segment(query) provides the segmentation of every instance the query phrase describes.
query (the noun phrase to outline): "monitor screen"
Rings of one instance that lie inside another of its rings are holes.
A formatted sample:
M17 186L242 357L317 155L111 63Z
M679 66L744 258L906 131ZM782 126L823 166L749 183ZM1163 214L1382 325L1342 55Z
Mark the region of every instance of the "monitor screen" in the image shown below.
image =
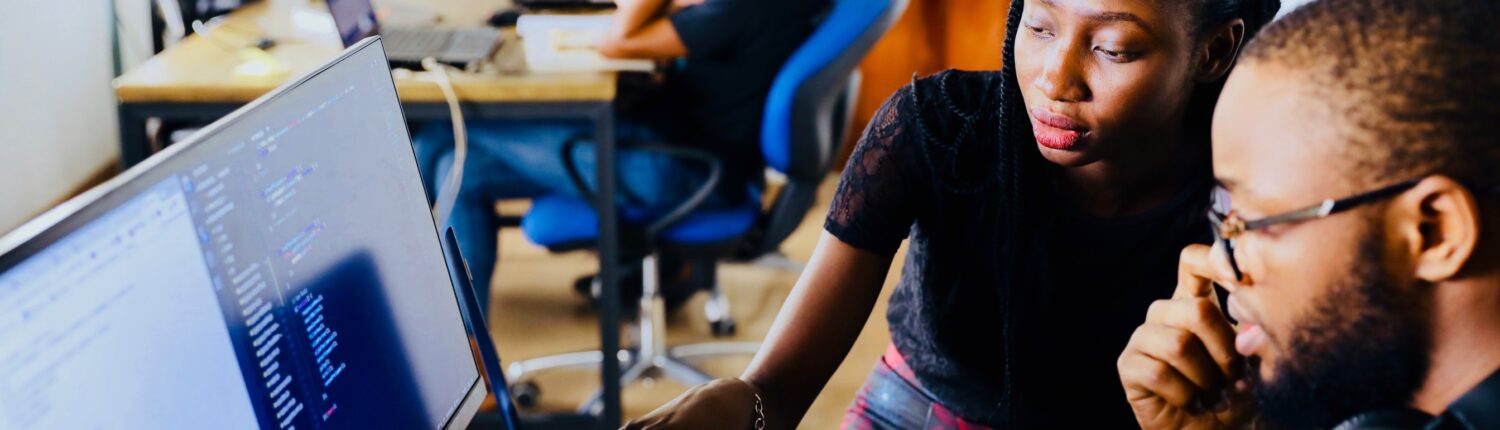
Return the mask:
M0 240L0 428L212 428L216 429L441 428L482 388L385 57L377 39L353 47L336 63L239 111L114 180Z
M327 5L342 42L346 47L351 46L367 37L375 35L378 30L378 23L375 10L370 0L328 0Z

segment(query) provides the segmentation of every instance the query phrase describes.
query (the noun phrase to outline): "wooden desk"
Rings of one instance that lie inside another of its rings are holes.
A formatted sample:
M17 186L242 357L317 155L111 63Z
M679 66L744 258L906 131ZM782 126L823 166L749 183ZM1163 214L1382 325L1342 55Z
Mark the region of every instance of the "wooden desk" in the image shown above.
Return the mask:
M273 16L264 2L234 12L206 35L193 35L113 81L117 94L123 165L127 168L147 158L153 151L145 124L150 118L210 122L267 93L288 80L314 70L343 50L326 9L318 4L295 20L288 16ZM491 63L473 72L449 74L468 120L503 118L579 118L594 121L599 180L595 208L612 208L616 188L613 103L618 75L612 72L561 74L536 74L525 71L521 42L510 32ZM392 73L408 120L448 120L450 114L440 91L429 72ZM260 76L237 74L235 69L246 62L241 50L254 45L269 28L292 21L325 25L326 29L302 28L295 37L281 37L264 53L287 68L283 72ZM618 304L618 264L601 264L599 279L605 287L600 301L601 351L619 351ZM601 374L604 396L603 415L591 420L604 428L614 429L621 423L619 362L604 359ZM616 210L599 211L600 237L598 248L601 262L619 262ZM452 23L474 22L489 15L473 11L483 5L470 1L439 6L440 12L465 14L469 19L443 19Z
M266 32L265 28L294 20L290 17L272 15L264 2L234 12L205 36L195 34L113 81L120 104L122 135L122 162L127 168L145 158L152 150L145 138L144 121L149 118L192 120L213 120L268 92L289 79L311 71L343 50L325 9L308 9L298 21L308 23L327 22L327 29L301 27L295 36L277 38L275 46L263 52L286 70L262 76L237 74L235 68L248 62L241 50L254 45ZM595 116L590 112L572 115L577 105L606 105L615 98L617 75L612 72L553 74L530 73L525 70L522 46L512 32L507 32L506 39L492 61L474 72L451 74L456 93L471 110L469 118L546 116ZM412 119L447 118L446 112L441 112L442 95L429 72L395 73L397 92ZM506 109L503 105L516 105L522 109Z

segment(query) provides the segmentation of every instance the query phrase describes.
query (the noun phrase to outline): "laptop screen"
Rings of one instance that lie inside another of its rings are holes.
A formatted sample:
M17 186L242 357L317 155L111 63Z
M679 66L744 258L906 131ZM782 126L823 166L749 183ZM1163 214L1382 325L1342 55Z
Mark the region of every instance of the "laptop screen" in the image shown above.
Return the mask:
M482 387L382 48L374 40L356 47L331 66L241 110L102 187L58 209L0 242L0 428L212 428L216 429L431 428L447 427Z
M379 28L375 10L370 0L327 0L327 4L340 37L345 47L351 46L367 37L375 35Z

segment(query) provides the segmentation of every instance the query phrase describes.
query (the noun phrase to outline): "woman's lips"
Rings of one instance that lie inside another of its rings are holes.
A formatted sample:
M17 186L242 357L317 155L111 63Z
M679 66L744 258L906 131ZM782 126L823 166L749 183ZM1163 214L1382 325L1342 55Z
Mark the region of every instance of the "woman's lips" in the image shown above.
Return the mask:
M1039 144L1051 149L1060 150L1069 150L1075 147L1089 130L1078 122L1067 116L1056 114L1040 109L1032 109L1030 116L1032 120L1034 135Z

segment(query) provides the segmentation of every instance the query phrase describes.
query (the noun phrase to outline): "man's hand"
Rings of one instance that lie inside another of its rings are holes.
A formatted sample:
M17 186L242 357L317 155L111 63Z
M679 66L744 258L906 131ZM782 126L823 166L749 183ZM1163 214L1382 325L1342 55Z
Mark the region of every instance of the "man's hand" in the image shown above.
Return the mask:
M1136 330L1117 363L1126 396L1142 429L1215 429L1240 427L1252 416L1246 394L1237 388L1243 369L1242 360L1234 346L1235 332L1221 311L1212 287L1214 281L1230 286L1234 279L1226 264L1216 262L1209 256L1224 249L1193 244L1183 250L1179 263L1179 282L1172 298L1153 303L1148 312L1146 322Z
M629 430L684 429L736 429L749 428L753 423L756 390L748 382L734 378L724 378L694 387L665 405L640 418L627 423L623 428Z

